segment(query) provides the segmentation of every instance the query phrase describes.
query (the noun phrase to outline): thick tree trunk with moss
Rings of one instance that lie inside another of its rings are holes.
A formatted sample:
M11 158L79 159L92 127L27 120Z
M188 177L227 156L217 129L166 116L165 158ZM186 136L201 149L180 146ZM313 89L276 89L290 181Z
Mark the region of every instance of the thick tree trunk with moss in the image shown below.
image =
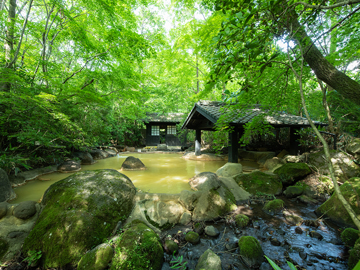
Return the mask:
M303 26L301 26L298 20L298 16L295 11L291 10L286 18L285 27L288 32L293 40L303 48L303 57L306 62L314 72L318 78L330 86L337 91L346 98L351 100L356 103L360 105L360 84L354 80L349 77L345 74L337 69L326 59L315 45L311 39L307 34Z

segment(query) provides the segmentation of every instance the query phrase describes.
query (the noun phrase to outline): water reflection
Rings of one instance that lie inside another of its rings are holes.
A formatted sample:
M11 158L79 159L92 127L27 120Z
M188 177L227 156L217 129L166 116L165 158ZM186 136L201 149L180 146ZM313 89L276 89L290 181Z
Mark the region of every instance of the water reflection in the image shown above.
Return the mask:
M179 193L183 190L190 190L188 183L188 179L199 173L206 171L214 172L226 163L225 161L200 161L184 160L180 154L173 153L169 154L150 154L143 153L139 154L130 154L133 156L141 159L147 168L145 171L120 171L121 165L127 156L123 155L101 160L92 165L82 165L82 170L115 169L128 176L132 181L136 187L144 191L155 193ZM70 173L54 173L41 176L40 179L46 179L46 181L42 181L38 179L29 182L25 185L14 189L18 198L10 203L16 203L28 200L39 200L47 188L52 184L71 175Z

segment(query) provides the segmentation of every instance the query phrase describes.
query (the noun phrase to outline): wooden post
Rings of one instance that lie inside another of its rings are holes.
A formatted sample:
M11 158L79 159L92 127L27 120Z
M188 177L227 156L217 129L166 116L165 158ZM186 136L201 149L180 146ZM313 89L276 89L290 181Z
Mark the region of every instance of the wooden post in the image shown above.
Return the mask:
M201 130L199 129L196 130L195 146L195 154L196 156L200 156L201 154Z
M298 155L300 152L300 148L299 143L300 135L295 133L299 131L300 128L290 127L290 146L289 153L292 155Z
M228 162L234 163L238 163L238 148L239 146L238 127L236 126L235 125L233 130L229 132L229 145L228 158Z

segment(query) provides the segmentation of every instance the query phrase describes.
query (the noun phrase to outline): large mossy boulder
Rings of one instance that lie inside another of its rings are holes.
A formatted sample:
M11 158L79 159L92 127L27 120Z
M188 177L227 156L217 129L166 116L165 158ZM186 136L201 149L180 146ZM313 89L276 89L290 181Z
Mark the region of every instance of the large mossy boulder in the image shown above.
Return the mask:
M238 163L232 163L228 162L223 166L219 168L216 172L217 175L223 177L232 177L243 172L242 169L242 164Z
M100 245L99 245L84 255L79 262L77 269L78 270L102 270L107 268L114 255L114 251L110 244L106 244L108 243L104 243Z
M323 215L339 225L350 227L356 227L346 210L337 196L335 192L333 195L314 212L319 215ZM340 190L345 199L349 203L356 214L358 219L360 219L360 209L358 205L358 199L360 195L360 177L354 177L345 182L341 187L340 185Z
M285 205L284 201L280 199L276 199L269 201L264 205L263 209L266 213L270 214L274 214L278 213L282 211Z
M289 186L302 179L312 172L308 165L305 163L287 163L282 166L274 171L274 173L278 175L283 185Z
M345 245L349 247L353 247L355 244L355 243L359 237L359 231L355 229L351 228L347 228L340 234L341 238Z
M355 138L350 142L348 143L346 147L346 151L355 157L355 159L358 163L359 165L360 161L360 138Z
M189 182L190 187L194 190L209 190L215 188L215 189L219 187L221 183L220 182L218 175L212 172L201 172L190 179Z
M121 220L125 220L131 212L134 205L134 198L136 190L133 184L129 178L115 170L96 170L76 173L64 179L53 184L46 190L42 203L43 208L39 218L30 234L25 240L23 247L23 253L33 250L42 251L41 263L43 268L64 268L68 266L74 267L86 251L101 243L103 239L109 237L117 224Z
M264 173L260 171L255 171L249 174L240 174L234 177L234 179L240 187L241 187L254 196L257 192L258 193L273 195L277 195L281 193L282 189L282 184L279 179L277 175L273 175Z
M150 228L142 222L138 220L134 220L126 226L126 230L118 239L115 243L115 253L110 269L114 270L143 269L147 269L160 270L162 266L164 252L160 241L160 237Z
M303 191L304 193L304 188L301 186L288 186L284 192L283 192L286 197L291 198L297 197L301 195L302 195Z
M355 177L360 175L360 166L355 163L352 156L342 151L330 150L330 155L334 170L334 173L337 180L343 182L350 178ZM325 155L323 150L318 152L308 154L307 162L311 168L312 167L321 174L330 176L328 165L325 159Z
M138 158L132 157L134 156L130 156L126 158L122 165L120 170L125 171L131 171L142 170L146 170L146 168L142 161Z
M265 258L264 253L260 244L258 240L255 238L251 236L243 236L239 239L238 243L239 247L239 252L241 257L249 268L257 268L261 265Z
M360 259L360 239L358 239L355 243L354 247L350 250L349 255L348 265L348 269L354 269L355 265L356 266Z

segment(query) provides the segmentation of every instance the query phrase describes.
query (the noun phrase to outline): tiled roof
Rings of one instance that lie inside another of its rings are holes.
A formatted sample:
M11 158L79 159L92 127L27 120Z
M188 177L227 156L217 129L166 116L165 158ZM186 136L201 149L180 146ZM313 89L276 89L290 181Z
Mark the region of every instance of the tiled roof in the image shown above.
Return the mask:
M224 103L218 102L201 101L195 104L195 108L200 112L207 114L213 118L214 120L218 120L221 115L225 115L229 111L230 123L236 124L245 124L251 121L255 117L263 114L268 123L272 125L301 126L309 126L309 123L307 119L303 117L289 114L282 112L272 112L264 107L260 105L256 105L248 106L243 109L237 109L231 112L228 108ZM313 121L315 125L320 125L324 126L328 124L317 121Z
M153 113L147 113L144 122L175 122L180 123L182 120L184 116L184 113L169 113L165 114Z

